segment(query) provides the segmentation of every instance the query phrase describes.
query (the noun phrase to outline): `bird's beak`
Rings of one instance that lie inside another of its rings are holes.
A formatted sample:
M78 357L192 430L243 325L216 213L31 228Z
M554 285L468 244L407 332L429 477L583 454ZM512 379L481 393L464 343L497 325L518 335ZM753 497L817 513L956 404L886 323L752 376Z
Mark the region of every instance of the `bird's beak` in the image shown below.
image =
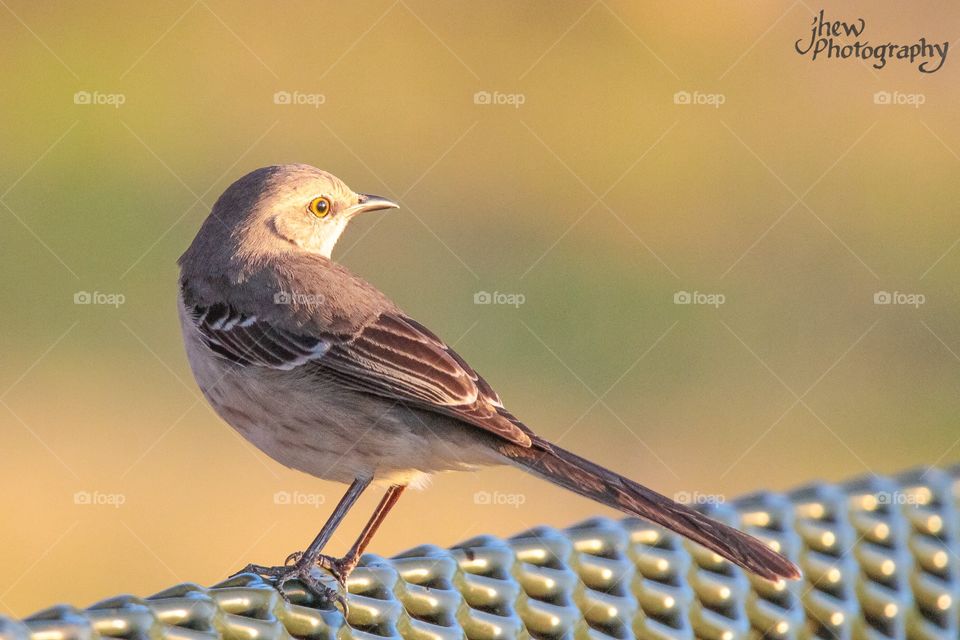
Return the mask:
M364 212L396 208L399 208L399 204L381 196L366 194L358 194L358 200L357 204L350 208L351 215L355 215Z

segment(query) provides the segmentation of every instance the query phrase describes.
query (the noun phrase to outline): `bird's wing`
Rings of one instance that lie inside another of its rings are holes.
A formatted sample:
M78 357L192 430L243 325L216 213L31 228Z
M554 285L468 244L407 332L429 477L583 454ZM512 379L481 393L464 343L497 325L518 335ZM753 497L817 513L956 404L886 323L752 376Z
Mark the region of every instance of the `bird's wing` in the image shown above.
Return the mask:
M192 317L206 345L217 355L239 364L289 370L305 367L307 371L331 377L352 390L368 393L453 417L489 432L517 445L530 447L532 432L504 408L496 392L461 357L434 334L415 321L398 312L384 312L354 333L318 335L305 329L302 333L281 328L271 322L218 303L208 307L194 306Z
M205 344L217 355L240 365L255 365L284 370L291 370L321 357L329 350L331 342L322 338L278 329L269 323L258 319L256 315L245 314L221 302L207 306L193 306L191 316Z

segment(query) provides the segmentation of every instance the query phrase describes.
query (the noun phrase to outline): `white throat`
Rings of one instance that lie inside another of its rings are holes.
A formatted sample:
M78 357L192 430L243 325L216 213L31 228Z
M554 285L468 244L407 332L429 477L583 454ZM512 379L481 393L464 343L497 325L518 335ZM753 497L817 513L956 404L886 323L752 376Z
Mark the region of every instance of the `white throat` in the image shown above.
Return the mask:
M277 221L276 226L278 232L281 237L305 251L322 256L329 259L336 244L348 224L348 219L344 217L319 223L311 222L305 223L301 221L293 222L288 218L282 218Z

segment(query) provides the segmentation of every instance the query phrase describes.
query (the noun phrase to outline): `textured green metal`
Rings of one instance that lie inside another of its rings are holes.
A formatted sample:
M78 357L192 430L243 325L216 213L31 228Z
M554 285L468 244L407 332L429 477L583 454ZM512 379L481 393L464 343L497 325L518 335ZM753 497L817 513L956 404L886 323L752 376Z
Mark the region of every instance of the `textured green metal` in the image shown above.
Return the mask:
M539 527L506 540L480 536L447 550L425 544L391 559L367 554L349 581L349 620L333 608L315 608L304 591L291 582L292 605L256 576L243 575L210 587L183 583L147 598L118 596L83 609L57 605L20 621L0 617L0 640L93 640L106 637L177 640L241 640L406 638L412 640L531 638L623 639L858 638L960 638L960 468L913 471L892 478L871 476L840 485L813 484L786 494L764 492L708 508L712 514L761 537L799 563L805 576L803 581L775 584L754 578L711 553L639 520L594 519L564 530Z

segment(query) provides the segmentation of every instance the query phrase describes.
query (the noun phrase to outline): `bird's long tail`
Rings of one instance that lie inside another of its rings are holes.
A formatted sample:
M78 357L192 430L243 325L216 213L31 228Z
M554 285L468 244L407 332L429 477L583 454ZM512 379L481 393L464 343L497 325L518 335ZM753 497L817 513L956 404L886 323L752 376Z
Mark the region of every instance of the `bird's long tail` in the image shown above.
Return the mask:
M512 463L553 483L626 513L649 520L702 545L750 572L771 580L782 578L797 579L801 574L797 566L759 540L736 529L716 521L641 485L550 443L537 440L530 448L513 445L503 445L500 450Z

